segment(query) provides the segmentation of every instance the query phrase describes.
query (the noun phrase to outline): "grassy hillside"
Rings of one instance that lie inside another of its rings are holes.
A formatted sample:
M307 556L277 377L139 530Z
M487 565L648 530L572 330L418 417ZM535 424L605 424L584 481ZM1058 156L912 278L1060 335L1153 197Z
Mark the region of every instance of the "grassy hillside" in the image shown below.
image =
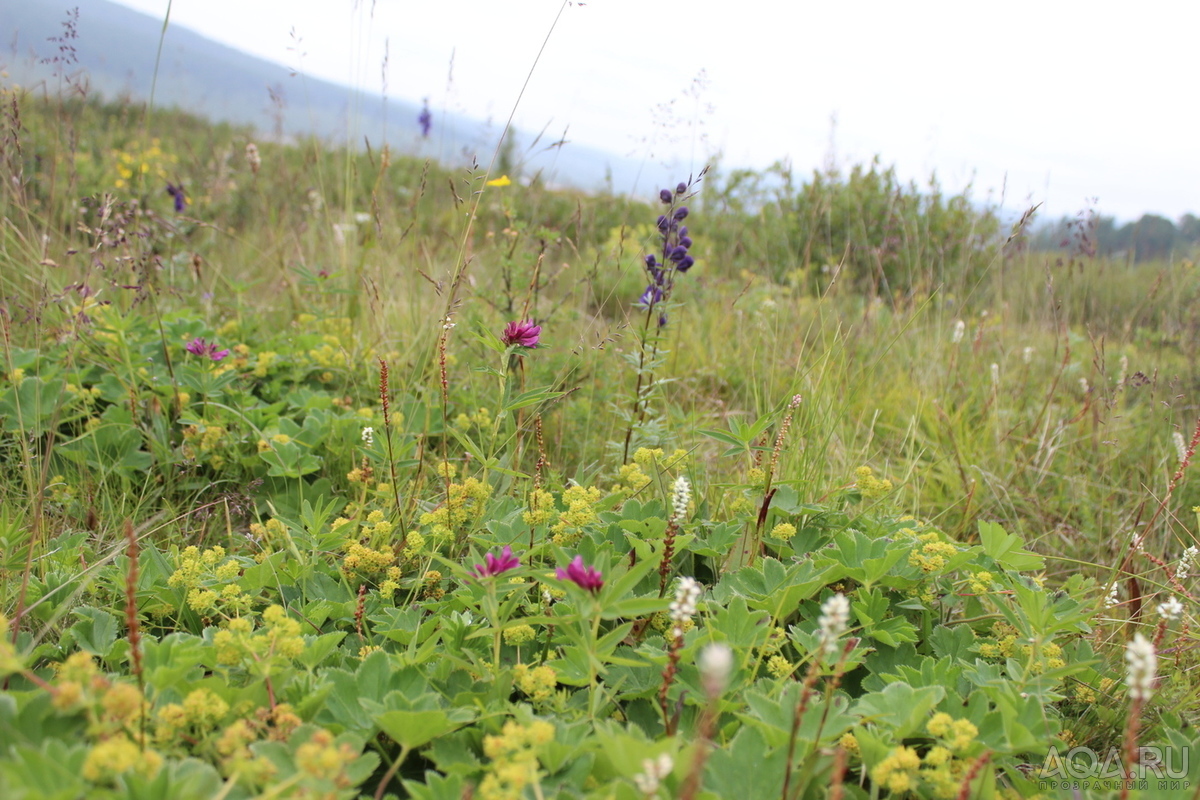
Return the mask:
M642 199L554 190L380 150L346 151L311 140L282 144L176 112L5 90L0 203L0 430L0 609L9 619L0 653L0 795L17 796L44 781L63 796L488 796L1055 797L1052 755L1078 744L1104 756L1151 744L1177 760L1195 725L1193 559L1200 488L1188 469L1197 441L1198 281L1191 260L1137 265L1035 253L968 198L903 184L879 161L842 173L704 173ZM1133 796L1187 796L1152 782Z
M67 6L48 0L0 0L4 38L0 64L13 81L33 90L57 94L64 86L72 93L147 101L153 88L157 107L182 109L197 116L255 128L261 137L294 139L313 136L330 143L360 146L367 141L377 149L386 143L399 152L456 163L490 159L503 125L435 107L432 134L423 139L418 119L421 106L395 97L382 97L293 72L289 68L242 53L173 23L163 30L163 21L107 0L76 0ZM532 131L510 131L505 171L544 175L549 181L590 189L612 182L619 187L654 178L661 168L573 143L554 146L563 130Z

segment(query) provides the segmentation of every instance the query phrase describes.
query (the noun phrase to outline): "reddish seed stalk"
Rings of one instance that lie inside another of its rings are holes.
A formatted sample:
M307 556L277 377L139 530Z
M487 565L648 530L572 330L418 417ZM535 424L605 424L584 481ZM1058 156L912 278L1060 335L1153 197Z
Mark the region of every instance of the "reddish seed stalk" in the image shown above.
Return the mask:
M664 535L663 553L659 568L660 580L660 597L664 597L672 564L675 540L678 529L676 521L672 517Z
M704 767L711 750L711 742L715 727L718 698L712 696L701 715L694 758L689 772L680 789L679 796L680 800L694 800L700 788Z
M393 452L393 442L390 409L389 369L386 360L379 358L380 369L379 392L384 420L384 434L388 457L389 473L396 511L401 514L401 506Z
M664 727L667 736L673 736L675 732L675 721L669 711L668 700L668 695L670 687L676 674L683 641L683 628L677 625L673 629L673 637L668 654L668 662L662 674L663 681L659 691L659 704L663 715Z
M359 586L357 594L357 600L355 613L354 617L355 621L356 632L361 642L365 644L363 620L365 615L365 602L367 591L367 587L365 583Z
M969 800L971 793L971 783L980 773L985 765L990 761L991 751L986 751L974 761L964 778L957 796L957 800Z

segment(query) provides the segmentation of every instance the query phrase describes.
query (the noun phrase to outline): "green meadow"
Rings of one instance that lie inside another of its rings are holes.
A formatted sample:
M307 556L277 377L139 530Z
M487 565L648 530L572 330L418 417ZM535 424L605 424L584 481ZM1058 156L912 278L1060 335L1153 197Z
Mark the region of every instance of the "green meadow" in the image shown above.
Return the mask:
M760 174L712 167L630 196L551 188L510 150L496 166L448 167L378 147L351 151L314 140L290 142L171 111L7 87L0 101L0 797L41 798L851 798L1197 797L1197 640L1194 591L1200 484L1189 467L1200 436L1200 286L1192 252L1142 262L1091 255L1084 224L1072 245L1052 252L1032 246L1036 212L1012 223L956 189L903 183L884 161L809 173L781 164Z

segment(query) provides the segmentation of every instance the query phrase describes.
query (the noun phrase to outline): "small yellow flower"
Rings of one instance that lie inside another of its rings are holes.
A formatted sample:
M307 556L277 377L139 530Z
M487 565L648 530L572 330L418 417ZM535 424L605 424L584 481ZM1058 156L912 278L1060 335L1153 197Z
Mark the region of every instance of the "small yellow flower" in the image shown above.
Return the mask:
M500 188L510 186L512 182L508 175L505 174L498 178L489 181L485 184L488 186Z
M788 541L795 536L797 530L795 526L789 523L781 522L773 527L771 534L774 537L783 541Z

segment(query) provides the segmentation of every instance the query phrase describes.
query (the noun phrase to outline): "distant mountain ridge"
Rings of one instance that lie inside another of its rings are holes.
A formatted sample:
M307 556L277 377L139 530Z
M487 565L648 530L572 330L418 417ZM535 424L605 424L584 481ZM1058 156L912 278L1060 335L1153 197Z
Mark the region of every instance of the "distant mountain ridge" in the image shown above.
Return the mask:
M286 67L244 53L171 23L165 35L155 89L156 106L175 106L206 118L252 126L266 135L277 132L289 137L312 134L332 143L369 141L374 148L385 140L397 151L441 160L448 165L468 162L472 156L485 165L490 159L502 127L455 114L434 111L434 131L428 140L421 137L417 118L421 109L413 103L369 95L335 83L291 74ZM64 42L74 48L75 64L43 62L59 54L59 44L49 39L62 37L68 13L61 0L0 0L0 67L9 73L9 80L29 87L41 82L55 91L60 73L75 74L109 100L125 95L141 100L149 98L163 21L108 0L68 0L79 12L74 38ZM540 170L549 182L587 189L632 185L640 172L644 181L654 179L655 167L573 143L555 148L552 141L515 130L511 152L526 176Z

